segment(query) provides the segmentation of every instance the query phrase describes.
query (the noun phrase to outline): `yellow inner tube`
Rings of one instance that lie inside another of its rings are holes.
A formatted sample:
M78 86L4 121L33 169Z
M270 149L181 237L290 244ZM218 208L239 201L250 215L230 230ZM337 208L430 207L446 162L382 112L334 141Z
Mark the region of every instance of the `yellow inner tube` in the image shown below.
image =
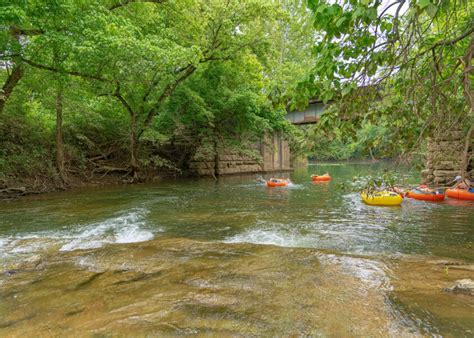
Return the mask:
M400 205L403 200L402 196L394 192L390 191L370 192L368 195L365 191L361 193L361 198L363 202L370 205L387 206L395 206Z

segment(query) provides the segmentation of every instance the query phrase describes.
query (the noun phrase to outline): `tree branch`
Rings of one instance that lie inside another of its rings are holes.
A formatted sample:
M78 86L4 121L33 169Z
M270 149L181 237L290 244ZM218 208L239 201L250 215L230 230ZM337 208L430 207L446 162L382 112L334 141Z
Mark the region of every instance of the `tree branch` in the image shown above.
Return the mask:
M157 74L158 76L158 70L153 76L152 81L150 85L146 91L142 99L143 104L144 103L147 101L148 97L151 93L154 87L155 88L159 83L159 79L156 79Z
M16 26L10 26L10 33L14 36L16 37L21 35L24 36L30 36L39 35L44 33L44 31L40 29L23 29Z
M165 99L171 95L178 85L192 74L196 70L195 66L190 64L183 70L182 74L171 83L167 85L158 99L156 103L149 111L146 118L144 123L143 128L139 133L139 137L151 123L153 119L156 115L162 103Z
M167 0L122 0L110 7L109 8L111 11L121 7L123 7L131 3L140 3L138 2L145 3L154 3L159 4L164 2Z
M135 114L132 108L122 95L121 96L120 89L120 85L117 81L117 86L113 96L117 98L127 110L132 118L133 116L134 118Z
M430 49L434 49L440 46L445 45L452 45L467 37L471 34L474 33L474 26L459 36L450 40L446 40L440 41L434 44L433 45Z
M23 69L20 65L15 64L11 73L7 78L0 92L0 114L2 113L6 102L12 93L15 87L21 79L23 76Z
M53 72L65 74L73 76L75 76L87 79L100 81L103 82L112 82L111 80L104 78L100 76L96 75L85 74L80 72L61 69L56 68L51 66L39 64L31 60L27 59L23 57L20 57L21 60L26 63L35 68L36 68Z

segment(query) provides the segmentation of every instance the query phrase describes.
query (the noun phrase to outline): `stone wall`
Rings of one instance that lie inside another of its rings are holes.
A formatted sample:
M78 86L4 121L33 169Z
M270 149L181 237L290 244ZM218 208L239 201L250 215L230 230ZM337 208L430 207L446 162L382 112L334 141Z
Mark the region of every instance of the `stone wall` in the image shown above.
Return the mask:
M456 176L462 174L463 156L465 144L465 134L461 131L451 131L436 140L430 140L428 144L428 150L426 162L426 169L422 171L423 181L426 183L431 183L437 185L443 185L452 182ZM466 168L471 179L474 179L474 159L471 158L468 168ZM470 154L474 148L474 138L471 139Z
M286 170L290 169L290 151L288 143L279 133L275 133L272 135L267 135L259 144L260 154L263 160L262 163L262 171L271 171Z
M243 173L261 172L263 166L256 160L246 156L228 150L219 155L218 167L219 175L225 175ZM213 160L206 161L191 161L188 168L200 176L212 176L215 172L215 164Z
M215 158L209 158L205 160L199 160L193 159L189 164L189 170L200 176L225 175L244 173L259 173L286 170L291 170L290 165L290 151L288 143L278 132L272 135L266 135L263 140L249 146L249 150L253 150L257 156L244 155L230 149L225 149L221 150L217 158L218 159L217 170L216 167Z

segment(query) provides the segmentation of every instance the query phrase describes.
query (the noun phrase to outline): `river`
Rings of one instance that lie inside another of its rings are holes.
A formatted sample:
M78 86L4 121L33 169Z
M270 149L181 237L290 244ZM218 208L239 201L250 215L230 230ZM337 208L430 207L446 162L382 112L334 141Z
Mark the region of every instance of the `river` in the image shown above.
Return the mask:
M391 336L474 336L474 297L464 294L454 294L442 291L457 279L474 278L474 203L454 200L434 203L405 199L401 207L376 207L363 205L357 193L339 189L340 182L349 183L355 175L377 174L385 170L397 170L405 184L418 182L419 173L387 164L313 164L289 174L294 184L283 188L269 188L256 182L253 175L225 177L215 183L212 179L176 180L156 184L91 188L27 197L16 201L0 202L0 336L83 335L196 335L227 336L232 335ZM311 183L310 174L327 172L334 178L330 183Z

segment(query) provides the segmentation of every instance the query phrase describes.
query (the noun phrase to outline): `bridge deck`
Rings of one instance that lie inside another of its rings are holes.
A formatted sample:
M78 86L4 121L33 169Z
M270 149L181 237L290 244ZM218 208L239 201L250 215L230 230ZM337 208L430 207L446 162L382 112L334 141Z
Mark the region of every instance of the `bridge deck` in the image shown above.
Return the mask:
M292 111L287 113L286 117L291 123L296 125L305 124L310 124L317 123L321 115L323 114L325 106L323 102L319 101L310 101L308 105L304 111Z

